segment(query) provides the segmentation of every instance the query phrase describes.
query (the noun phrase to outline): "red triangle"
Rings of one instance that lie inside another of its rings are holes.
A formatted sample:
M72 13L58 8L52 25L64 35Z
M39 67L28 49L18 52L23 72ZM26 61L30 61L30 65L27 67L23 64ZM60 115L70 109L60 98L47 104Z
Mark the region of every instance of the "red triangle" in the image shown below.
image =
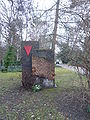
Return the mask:
M32 48L32 46L24 46L25 50L27 54L28 57Z

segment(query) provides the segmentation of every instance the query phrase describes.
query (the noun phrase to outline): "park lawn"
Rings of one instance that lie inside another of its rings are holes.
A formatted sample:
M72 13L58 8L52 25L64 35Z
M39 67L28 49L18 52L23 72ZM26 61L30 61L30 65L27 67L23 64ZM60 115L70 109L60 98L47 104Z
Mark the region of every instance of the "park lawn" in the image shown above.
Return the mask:
M0 72L0 95L4 93L4 92L8 90L14 86L16 86L20 84L21 80L21 73L19 72L12 72L14 73L10 72L6 72L4 73Z
M58 66L55 70L56 74L56 83L58 87L58 89L64 90L68 90L79 89L83 86L81 86L81 82L80 78L76 72L68 70L63 68L58 68ZM82 76L82 82L85 88L86 85L87 87L87 82L84 76Z
M66 90L71 90L74 88L79 88L80 86L79 82L79 78L77 74L71 71L61 68L57 68L55 69L56 75L56 82L57 88L45 89L41 91L34 93L29 90L25 90L25 89L21 87L21 74L20 72L16 73L17 72L9 73L1 73L0 71L0 119L7 120L64 120L64 117L62 113L58 112L53 101L56 95Z

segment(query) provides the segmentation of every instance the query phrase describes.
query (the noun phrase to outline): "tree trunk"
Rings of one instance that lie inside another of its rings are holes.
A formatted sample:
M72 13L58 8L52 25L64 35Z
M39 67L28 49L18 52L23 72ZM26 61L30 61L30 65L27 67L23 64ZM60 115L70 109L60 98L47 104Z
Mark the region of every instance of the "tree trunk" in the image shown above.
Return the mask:
M58 22L59 10L59 6L60 0L57 0L56 12L55 17L54 27L53 34L53 39L52 44L52 48L55 52L55 46L56 40L57 28Z
M57 30L58 22L59 10L59 6L60 0L57 0L56 10L55 19L54 26L53 35L52 48L53 52L54 50L54 63L55 61L55 48L56 38ZM53 80L53 87L55 87L55 80ZM54 68L55 70L55 66L54 64Z

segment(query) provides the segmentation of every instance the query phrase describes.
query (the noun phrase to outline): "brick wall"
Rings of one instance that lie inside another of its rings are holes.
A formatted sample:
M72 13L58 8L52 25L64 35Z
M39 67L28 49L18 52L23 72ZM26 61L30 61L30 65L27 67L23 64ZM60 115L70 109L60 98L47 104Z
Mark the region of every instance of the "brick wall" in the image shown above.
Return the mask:
M45 77L49 79L50 80L54 80L55 78L54 79L55 76L54 72L55 74L54 70L54 66L53 63L46 60L46 59L34 56L32 56L32 73L33 75L37 75L41 77Z

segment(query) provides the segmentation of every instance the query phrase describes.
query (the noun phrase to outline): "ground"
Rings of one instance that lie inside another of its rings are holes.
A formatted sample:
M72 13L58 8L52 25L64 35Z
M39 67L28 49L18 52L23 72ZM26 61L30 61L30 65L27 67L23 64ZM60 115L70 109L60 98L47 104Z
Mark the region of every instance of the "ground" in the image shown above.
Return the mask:
M90 120L90 113L87 113L83 108L80 101L76 99L79 94L81 93L80 90L81 86L78 75L74 72L61 68L57 67L59 68L56 68L56 80L57 88L45 89L35 93L28 89L29 90L24 89L21 84L21 73L0 73L0 120L70 120L68 119L75 120ZM85 82L85 78L83 78L84 84ZM70 98L74 97L73 98L73 99Z

